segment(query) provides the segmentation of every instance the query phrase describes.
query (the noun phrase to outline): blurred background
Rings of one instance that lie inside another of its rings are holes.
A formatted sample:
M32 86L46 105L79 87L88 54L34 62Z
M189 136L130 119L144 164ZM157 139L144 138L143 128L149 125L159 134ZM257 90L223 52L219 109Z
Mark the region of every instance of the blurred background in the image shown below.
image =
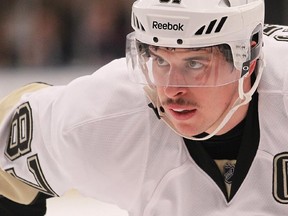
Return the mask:
M125 37L127 33L131 31L130 26L130 10L133 0L31 0L12 0L6 1L2 0L0 10L0 67L33 67L79 65L92 66L105 63L115 58L125 55Z
M0 68L39 67L78 66L96 66L104 64L111 60L125 55L125 38L127 34L132 31L130 24L130 11L133 0L30 0L21 1L19 0L2 0L0 10ZM288 24L288 0L266 0L266 23Z

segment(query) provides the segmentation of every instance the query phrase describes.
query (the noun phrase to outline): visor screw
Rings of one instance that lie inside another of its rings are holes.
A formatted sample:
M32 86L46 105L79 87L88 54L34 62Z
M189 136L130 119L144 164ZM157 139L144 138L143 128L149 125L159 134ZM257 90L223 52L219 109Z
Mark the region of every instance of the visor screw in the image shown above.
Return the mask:
M183 45L183 40L182 39L178 39L177 42L177 44L181 45L182 43Z
M155 43L158 43L159 39L156 37L154 37L153 40Z

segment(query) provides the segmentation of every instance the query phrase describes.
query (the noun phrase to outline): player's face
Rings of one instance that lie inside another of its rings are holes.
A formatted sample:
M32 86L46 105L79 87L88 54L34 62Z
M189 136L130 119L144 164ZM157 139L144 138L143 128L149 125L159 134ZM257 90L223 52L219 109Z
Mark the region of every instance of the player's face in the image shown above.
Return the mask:
M189 136L193 136L205 132L212 132L218 125L215 124L225 112L229 110L238 96L238 82L232 82L228 84L215 87L188 87L172 85L159 85L156 87L160 102L165 111L166 115L170 120L178 131L183 134ZM211 59L210 51L200 50L196 51L180 50L157 49L151 54L155 56L153 67L154 74L161 73L162 67L169 67L170 75L169 80L174 83L183 83L188 82L186 74L185 68L189 67L189 70L201 71L191 78L204 83L210 82L212 83L216 80L225 79L225 76L230 76L234 69L231 69L231 63L228 63L221 54L215 55ZM159 79L161 83L161 77L155 79L155 80ZM208 73L208 77L204 75ZM221 77L219 74L221 71Z
M224 85L234 82L241 77L241 72L235 69L232 60L232 54L230 49L223 45L210 47L179 49L157 47L153 46L149 46L149 57L142 58L146 65L147 70L146 75L150 81L152 83L156 86L166 86L205 87L212 87ZM230 63L225 59L231 59Z

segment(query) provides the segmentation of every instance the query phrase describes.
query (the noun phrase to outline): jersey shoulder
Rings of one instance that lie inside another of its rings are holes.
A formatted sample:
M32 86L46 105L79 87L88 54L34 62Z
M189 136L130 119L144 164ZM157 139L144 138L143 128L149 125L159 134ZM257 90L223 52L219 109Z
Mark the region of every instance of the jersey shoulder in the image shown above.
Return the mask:
M288 42L288 26L280 25L269 24L265 24L263 30L264 35L268 37L273 38L274 40L279 42L283 41L284 42Z
M280 56L283 57L288 56L286 55L288 44L288 26L278 25L270 25L266 24L263 29L264 39L263 37L264 45L264 53L266 57L267 55L266 60L269 56L269 58L277 57L276 58Z
M288 73L285 73L285 71L288 67L288 57L287 53L288 49L288 26L278 25L273 25L265 24L263 31L264 34L263 39L263 50L265 62L265 67L260 85L258 90L273 91L281 91L285 90L286 83L288 79Z

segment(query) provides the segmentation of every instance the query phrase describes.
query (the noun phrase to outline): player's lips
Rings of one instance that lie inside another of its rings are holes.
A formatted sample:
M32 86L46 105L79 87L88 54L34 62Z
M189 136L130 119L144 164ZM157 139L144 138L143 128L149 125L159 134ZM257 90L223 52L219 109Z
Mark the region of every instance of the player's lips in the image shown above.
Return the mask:
M173 105L169 105L171 106L167 106L165 110L167 111L165 112L169 112L172 117L177 120L187 120L193 117L195 114L197 110L196 108L188 107L179 106Z

